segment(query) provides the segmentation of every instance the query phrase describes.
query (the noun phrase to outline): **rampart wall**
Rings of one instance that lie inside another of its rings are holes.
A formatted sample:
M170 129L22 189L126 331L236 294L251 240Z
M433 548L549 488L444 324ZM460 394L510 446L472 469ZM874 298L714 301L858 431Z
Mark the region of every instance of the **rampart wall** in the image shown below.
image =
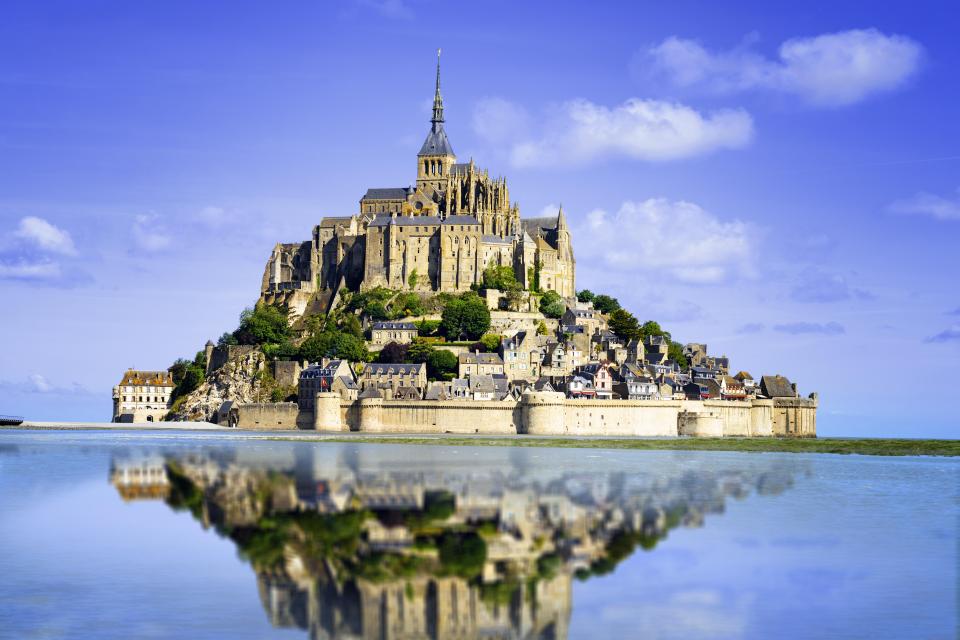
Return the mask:
M319 431L353 431L369 433L531 434L536 435L664 437L679 436L705 437L758 436L814 437L817 400L800 398L744 401L614 400L566 399L562 393L544 392L528 392L518 401L412 401L369 398L345 403L337 393L317 394L315 414L300 416L300 428L312 428Z

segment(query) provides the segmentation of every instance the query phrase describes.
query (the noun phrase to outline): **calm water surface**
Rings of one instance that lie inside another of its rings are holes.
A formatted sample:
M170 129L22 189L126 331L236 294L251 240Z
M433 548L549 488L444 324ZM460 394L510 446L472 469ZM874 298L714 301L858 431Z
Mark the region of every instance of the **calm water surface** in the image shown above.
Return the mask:
M273 442L242 435L0 431L0 638L954 638L958 630L958 463L951 459L701 452L604 451L566 449Z

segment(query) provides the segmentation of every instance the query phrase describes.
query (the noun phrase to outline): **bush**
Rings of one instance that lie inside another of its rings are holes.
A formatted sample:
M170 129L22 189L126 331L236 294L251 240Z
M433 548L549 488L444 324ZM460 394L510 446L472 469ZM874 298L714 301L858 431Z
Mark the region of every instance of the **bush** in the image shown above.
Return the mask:
M239 344L249 345L278 344L285 342L290 338L290 333L286 308L258 303L254 308L247 308L241 313L239 326L234 334Z
M483 346L485 351L490 352L498 352L503 336L496 334L484 334L479 341Z
M465 338L475 340L479 338L490 328L490 312L485 302L473 293L466 293L450 301L445 308L442 314L441 326L446 336L451 339L460 340Z
M407 362L408 354L408 345L390 342L381 350L377 358L378 362L387 364L392 363L402 363Z
M556 291L549 290L542 295L539 305L540 312L547 317L559 319L566 310L566 306L561 297Z
M593 301L595 296L593 292L588 289L584 289L577 293L577 298L579 302L585 303Z

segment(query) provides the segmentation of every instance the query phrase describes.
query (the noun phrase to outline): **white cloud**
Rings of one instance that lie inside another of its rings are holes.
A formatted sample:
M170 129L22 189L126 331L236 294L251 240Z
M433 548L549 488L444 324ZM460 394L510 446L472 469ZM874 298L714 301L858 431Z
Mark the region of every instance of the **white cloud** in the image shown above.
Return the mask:
M738 109L721 110L705 114L678 103L633 98L612 108L581 99L572 100L552 107L542 119L539 128L528 125L533 121L522 108L501 99L489 99L481 102L474 111L473 126L476 133L492 144L501 144L509 140L515 141L510 150L511 163L519 167L577 165L608 157L624 157L655 162L674 160L701 155L721 149L737 149L748 145L753 135L752 118L745 111Z
M215 206L205 206L198 213L198 218L202 221L210 226L216 227L227 221L227 213L224 208Z
M892 203L887 210L899 214L928 216L940 220L960 220L960 189L958 189L957 195L953 200L925 192L918 193L912 197Z
M18 229L14 232L15 237L30 243L44 251L61 255L74 256L77 252L70 234L41 218L29 216L21 219Z
M33 262L21 261L11 264L6 264L0 263L0 279L41 281L46 280L57 280L62 274L61 269L58 263L50 261L39 261Z
M655 73L664 76L675 86L725 92L758 89L765 89L798 95L812 105L832 107L848 105L861 101L874 94L893 90L901 86L919 69L923 54L921 45L908 37L897 35L886 35L873 28L823 34L815 37L790 39L780 44L777 60L770 59L744 46L729 51L711 52L696 41L674 37L668 38L648 51L645 60Z
M136 216L132 230L133 237L136 244L139 248L149 252L155 252L165 250L171 245L172 241L171 237L165 230L159 217L154 214L141 214Z
M613 216L599 209L588 213L586 224L578 232L580 255L598 262L608 269L638 275L645 273L687 283L714 283L752 275L751 262L754 251L754 229L739 220L723 221L694 203L655 198L640 202L626 201Z
M42 393L50 391L52 387L43 375L37 374L29 375L30 382L34 391Z

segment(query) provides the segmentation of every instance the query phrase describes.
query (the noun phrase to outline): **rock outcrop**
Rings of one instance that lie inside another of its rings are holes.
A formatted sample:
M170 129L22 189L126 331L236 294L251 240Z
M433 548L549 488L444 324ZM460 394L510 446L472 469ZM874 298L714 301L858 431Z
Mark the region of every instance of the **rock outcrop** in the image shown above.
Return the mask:
M177 421L216 421L216 413L224 402L248 403L269 400L270 390L264 383L264 376L258 375L265 369L265 356L258 350L230 359L220 368L210 373L202 384L176 405L176 409L171 414L170 419Z

